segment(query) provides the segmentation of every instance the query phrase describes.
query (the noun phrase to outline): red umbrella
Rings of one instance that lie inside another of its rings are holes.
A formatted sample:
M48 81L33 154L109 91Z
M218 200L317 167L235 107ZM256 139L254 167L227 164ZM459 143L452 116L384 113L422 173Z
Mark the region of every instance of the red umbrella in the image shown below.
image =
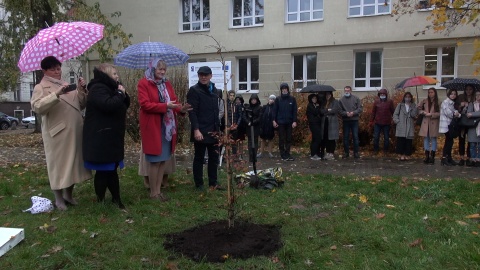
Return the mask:
M432 85L438 83L438 82L435 78L427 76L415 76L406 79L402 81L395 86L395 89L402 89L415 86L415 87L423 85ZM416 92L417 100L418 102L418 92L416 87Z
M41 69L40 64L41 60L48 56L55 56L61 62L78 56L82 54L98 41L103 38L103 32L104 26L99 24L88 22L61 22L42 30L34 37L26 43L19 60L18 66L22 72L27 72Z

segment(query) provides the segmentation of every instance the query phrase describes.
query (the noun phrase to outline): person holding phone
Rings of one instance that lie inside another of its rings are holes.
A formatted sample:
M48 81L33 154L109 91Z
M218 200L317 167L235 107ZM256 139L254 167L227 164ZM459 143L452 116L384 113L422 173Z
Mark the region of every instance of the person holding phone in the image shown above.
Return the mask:
M62 80L61 62L53 56L48 56L41 61L41 67L44 75L40 83L36 85L33 91L31 101L32 110L41 118L41 127L47 166L47 169L50 185L55 197L55 205L58 210L67 210L67 204L76 205L77 203L73 196L74 185L92 177L91 171L82 166L83 157L82 154L82 137L83 123L82 110L85 108L87 96L86 83L84 79L80 77L78 81L79 86L77 91L67 91L68 84Z
M177 124L176 115L179 113L185 114L188 110L190 106L187 104L183 105L179 103L173 87L165 76L167 70L167 66L166 62L158 58L152 60L145 72L145 76L139 81L137 86L138 92L138 100L140 104L140 126L142 145L142 149L148 172L148 183L150 190L150 198L156 200L165 201L169 200L161 191L162 184L167 165L171 168L170 161L174 152L177 139Z
M130 98L126 91L124 86L119 83L119 77L116 69L112 64L103 63L93 69L94 77L88 85L89 93L86 106L85 122L83 132L83 146L84 166L89 169L96 170L94 181L94 187L98 202L104 203L107 187L112 195L112 202L122 209L126 208L120 199L120 187L117 169L124 167L124 138L126 127L126 112L130 104Z

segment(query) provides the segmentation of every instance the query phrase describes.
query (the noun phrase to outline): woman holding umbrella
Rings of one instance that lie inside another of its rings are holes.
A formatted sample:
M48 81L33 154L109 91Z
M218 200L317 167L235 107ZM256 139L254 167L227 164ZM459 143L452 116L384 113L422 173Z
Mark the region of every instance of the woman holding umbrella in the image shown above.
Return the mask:
M166 167L175 150L176 140L177 135L176 128L177 127L176 114L180 112L184 114L188 111L189 105L182 106L178 101L172 85L165 77L167 67L167 63L158 58L152 60L145 72L145 77L140 80L137 86L138 92L138 98L140 105L140 126L143 152L148 163L148 182L150 189L150 198L162 201L167 201L167 199L161 191L161 187Z
M457 90L453 89L447 89L447 98L442 102L440 110L440 114L439 133L445 134L445 139L442 156L441 165L450 166L456 165L458 164L452 160L451 153L453 145L454 136L449 132L449 126L451 122L454 118L458 118L462 115L455 108L455 102L457 98Z
M461 114L466 114L469 104L473 104L475 100L474 89L473 85L467 84L464 89L464 93L460 94L457 99L457 103L458 109ZM459 153L460 157L459 166L464 166L465 164L470 165L470 151L468 151L470 148L470 144L471 143L467 142L467 152L465 147L466 141L466 136L468 136L468 128L462 128L459 135L458 142Z
M60 210L67 210L66 203L71 204L77 204L72 195L75 184L79 183L87 179L91 178L91 172L82 166L83 159L82 154L82 136L83 122L82 111L85 107L87 95L86 84L83 78L79 78L77 91L66 92L68 84L61 80L61 62L53 56L47 56L41 62L41 66L44 76L40 83L35 86L32 94L31 103L33 111L42 117L41 126L50 186L55 196L55 206Z

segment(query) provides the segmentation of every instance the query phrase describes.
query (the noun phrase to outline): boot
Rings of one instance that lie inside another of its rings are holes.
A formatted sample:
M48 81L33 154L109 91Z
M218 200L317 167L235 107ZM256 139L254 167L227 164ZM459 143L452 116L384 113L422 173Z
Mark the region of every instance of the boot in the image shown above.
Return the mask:
M94 180L94 184L95 192L97 196L97 201L99 202L103 202L105 198L105 193L107 188L108 178L107 180L105 173L104 175L104 171L98 171L95 173Z
M430 154L429 164L434 164L435 160L435 153L436 153L435 151L431 151Z
M426 164L430 163L430 152L427 150L425 150L425 159L423 161L424 164Z
M453 160L451 156L448 156L448 161L452 166L456 166L460 164L459 163Z
M121 209L125 209L125 207L121 201L120 194L120 188L118 175L116 170L111 172L111 177L109 177L108 188L110 191L112 195L112 203L116 204Z
M449 162L447 157L442 157L441 161L441 165L444 166L454 166Z

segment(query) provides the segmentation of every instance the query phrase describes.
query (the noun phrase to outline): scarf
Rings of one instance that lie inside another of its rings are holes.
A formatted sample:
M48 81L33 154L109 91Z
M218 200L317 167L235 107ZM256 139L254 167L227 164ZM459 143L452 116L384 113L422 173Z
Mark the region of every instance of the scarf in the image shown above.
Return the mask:
M154 78L156 77L154 75L158 62L163 59L158 58L154 58L150 63L148 67L145 72L145 78L153 83L157 86L159 97L159 102L168 104L171 100L166 87L166 77L159 80ZM163 116L163 124L165 127L165 138L167 141L171 141L173 137L176 133L176 126L174 114L173 110L167 108L167 112Z

